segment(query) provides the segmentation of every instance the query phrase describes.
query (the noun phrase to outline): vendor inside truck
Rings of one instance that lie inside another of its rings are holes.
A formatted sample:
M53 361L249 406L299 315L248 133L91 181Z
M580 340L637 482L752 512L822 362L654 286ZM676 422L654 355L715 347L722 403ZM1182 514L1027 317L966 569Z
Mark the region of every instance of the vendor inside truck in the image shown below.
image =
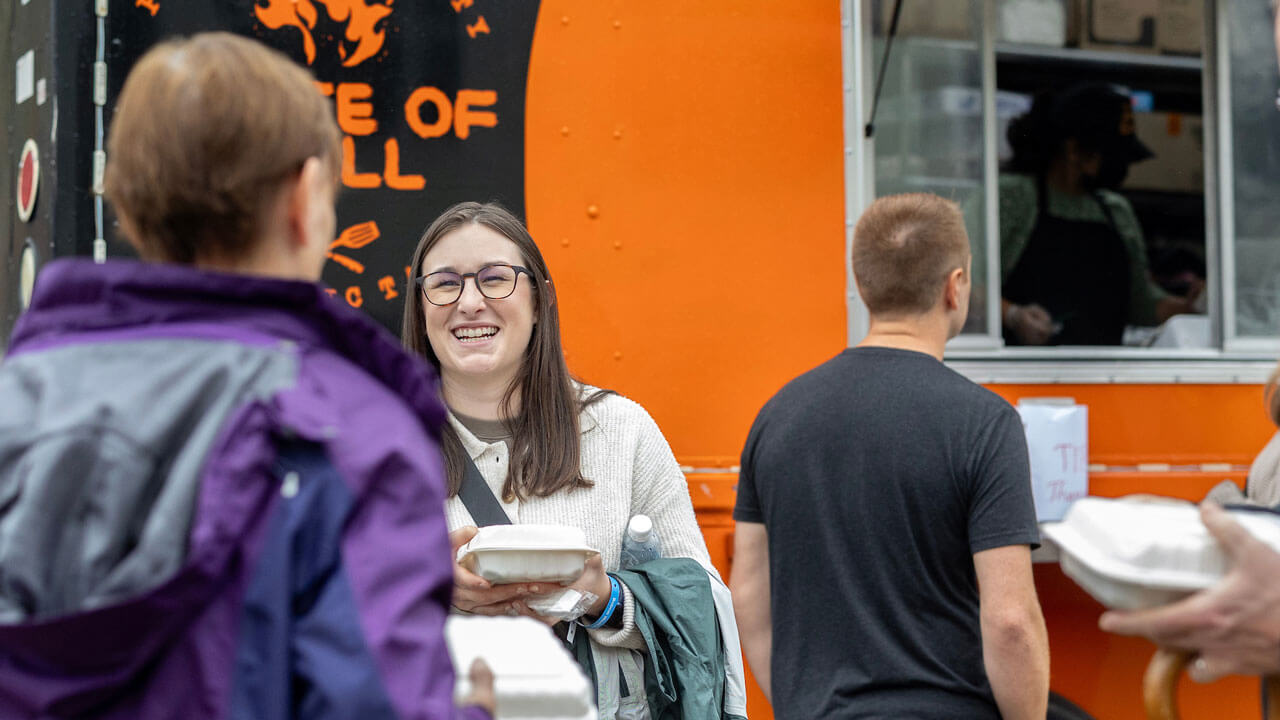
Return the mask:
M1086 84L1038 96L1030 111L1010 123L1008 135L1014 154L999 182L1003 335L1009 345L1121 345L1126 325L1156 325L1179 313L1192 312L1204 284L1192 286L1185 296L1172 296L1152 281L1140 225L1129 201L1116 192L1132 164L1152 157L1151 151L1136 137L1130 97L1108 85Z

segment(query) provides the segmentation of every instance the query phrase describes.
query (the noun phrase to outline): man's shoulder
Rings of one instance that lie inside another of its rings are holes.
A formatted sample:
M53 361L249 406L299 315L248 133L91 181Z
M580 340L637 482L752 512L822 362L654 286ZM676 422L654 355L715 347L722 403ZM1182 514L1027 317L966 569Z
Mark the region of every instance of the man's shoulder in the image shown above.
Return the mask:
M796 405L810 406L831 395L832 383L849 378L853 367L850 362L850 351L846 350L789 380L768 400L761 411L761 417Z
M442 405L438 422L419 408L426 403L410 394L415 389L409 384L396 388L348 356L325 347L314 347L299 352L298 382L275 398L281 421L288 425L300 425L324 435L339 435L360 440L354 443L343 443L370 452L398 451L410 439L431 444L436 442L435 429L445 421Z
M937 363L931 367L926 365L894 379L902 388L907 389L918 399L924 398L932 417L952 429L951 433L973 438L975 433L984 433L994 426L1010 422L1019 422L1016 409L1004 398L942 363Z
M1016 414L1016 410L1007 400L991 390L973 381L951 368L945 367L948 378L948 384L952 391L976 408L990 411L994 413L1005 414L1009 413Z
M1009 406L1001 397L933 357L919 352L889 348L860 348L850 355L858 360L855 370L867 381L886 382L905 388L921 389L930 393L936 393L939 400L946 398L951 401L981 407Z
M906 387L919 387L923 384L933 391L945 393L956 398L985 405L1009 405L1002 398L928 355L910 350L886 347L860 347L846 349L834 357L790 380L772 397L766 406L821 402L836 399L836 388L848 389L851 383L862 385L877 383Z

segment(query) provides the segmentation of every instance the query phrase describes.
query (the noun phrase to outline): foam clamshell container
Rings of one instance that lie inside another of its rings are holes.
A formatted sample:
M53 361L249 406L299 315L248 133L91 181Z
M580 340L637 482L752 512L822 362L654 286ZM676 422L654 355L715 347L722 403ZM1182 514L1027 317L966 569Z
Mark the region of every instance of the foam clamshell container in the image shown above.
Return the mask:
M532 525L497 525L480 528L477 535L459 549L457 559L461 566L494 584L526 582L572 582L582 574L587 559L599 552L587 545L584 531L575 526Z
M456 673L455 698L460 701L471 693L469 669L475 658L483 659L493 672L497 705L496 720L597 720L592 685L579 666L547 626L530 618L487 617L450 615L446 620L445 631L446 640Z
M1222 548L1202 524L1197 506L1090 497L1075 501L1060 523L1045 523L1043 533L1060 548L1062 571L1107 608L1127 610L1145 609L1170 603L1216 584L1230 568ZM1256 537L1280 552L1280 514L1235 510L1231 515Z

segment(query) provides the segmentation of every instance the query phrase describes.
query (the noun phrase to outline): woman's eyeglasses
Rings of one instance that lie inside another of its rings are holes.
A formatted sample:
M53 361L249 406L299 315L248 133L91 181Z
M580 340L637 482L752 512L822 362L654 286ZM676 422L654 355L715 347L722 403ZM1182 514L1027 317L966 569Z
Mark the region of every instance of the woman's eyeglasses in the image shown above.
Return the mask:
M519 274L523 273L533 278L532 273L525 267L496 263L484 266L472 273L459 273L448 271L434 272L414 279L415 284L420 287L427 301L436 306L446 306L457 302L462 295L466 278L472 278L478 291L486 298L495 300L508 297L514 293Z

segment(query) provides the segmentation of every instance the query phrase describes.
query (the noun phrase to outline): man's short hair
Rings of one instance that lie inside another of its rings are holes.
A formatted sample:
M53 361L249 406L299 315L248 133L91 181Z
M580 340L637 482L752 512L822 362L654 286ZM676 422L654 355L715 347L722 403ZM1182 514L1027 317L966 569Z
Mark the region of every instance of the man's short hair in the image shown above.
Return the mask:
M947 277L954 269L967 267L970 249L962 213L956 203L928 193L912 193L885 197L875 200L860 217L854 232L852 258L853 270L860 294L870 313L878 315L920 314L930 311L938 302Z
M126 79L111 126L105 182L106 194L118 213L124 233L145 259L189 263L206 258L238 258L257 240L266 206L277 198L277 190L313 156L324 161L336 184L341 163L340 135L329 104L315 85L310 74L281 53L248 38L219 32L164 42L144 54Z

